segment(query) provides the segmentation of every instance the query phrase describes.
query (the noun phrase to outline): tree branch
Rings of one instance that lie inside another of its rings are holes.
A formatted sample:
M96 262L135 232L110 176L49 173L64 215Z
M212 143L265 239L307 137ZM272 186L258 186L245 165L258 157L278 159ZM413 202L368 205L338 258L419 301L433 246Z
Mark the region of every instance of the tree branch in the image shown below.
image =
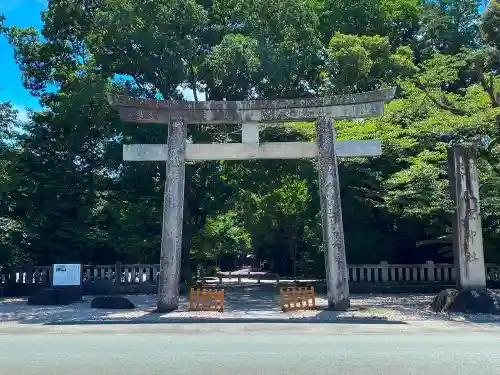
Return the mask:
M194 69L193 64L189 64L190 71L191 77L191 88L193 92L194 100L197 104L198 100L196 84L196 74Z
M416 80L414 82L419 89L423 91L427 98L431 100L436 106L444 110L450 111L452 113L459 116L464 116L468 115L468 112L464 110L454 107L448 104L446 104L438 100L431 95L430 94L425 86L420 81Z
M376 191L369 190L365 188L359 187L354 187L352 188L362 195L358 196L358 198L361 198L375 201L378 203L383 203L385 200L381 193L380 193Z

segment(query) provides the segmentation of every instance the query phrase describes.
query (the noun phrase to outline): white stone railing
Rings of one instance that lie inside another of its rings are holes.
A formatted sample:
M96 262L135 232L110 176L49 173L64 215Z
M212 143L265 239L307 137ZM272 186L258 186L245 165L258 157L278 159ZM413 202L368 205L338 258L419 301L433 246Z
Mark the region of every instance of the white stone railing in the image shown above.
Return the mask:
M354 264L348 265L349 283L404 283L455 282L455 271L452 264L436 264L430 260L423 264L389 264L384 261L379 264L372 264L358 265ZM115 275L121 275L119 282L125 284L156 283L158 279L159 264L125 264L117 263L113 265L83 265L83 282L117 282ZM0 284L4 284L10 281L26 284L50 284L51 276L51 266L26 266L21 268L12 269L7 272L0 270ZM211 279L211 282L245 282L250 279L255 281L280 282L293 281L293 279L280 277L276 275L271 276L265 275L240 274L232 276L230 272ZM487 280L500 281L500 266L492 264L486 264Z

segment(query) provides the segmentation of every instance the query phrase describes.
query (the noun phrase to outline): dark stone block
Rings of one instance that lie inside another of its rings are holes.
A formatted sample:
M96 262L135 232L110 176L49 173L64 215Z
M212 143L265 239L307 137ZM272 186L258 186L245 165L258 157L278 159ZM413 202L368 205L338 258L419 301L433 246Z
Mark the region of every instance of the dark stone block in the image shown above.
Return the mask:
M33 305L44 305L48 306L61 305L68 305L74 302L82 300L82 293L80 288L66 288L62 289L48 288L46 289L41 289L36 292L30 296L28 300L28 304Z
M29 297L28 302L29 305L49 305L54 306L52 305L57 305L57 292L55 289L49 288L51 289L42 289L35 293L31 296Z
M124 297L120 296L103 296L101 297L97 297L92 300L91 305L92 308L103 309L134 309L135 305L131 301Z
M82 299L82 292L81 288L62 288L60 289L56 289L57 291L57 304L60 305L68 305L74 302L81 301Z
M445 289L436 296L431 304L431 310L437 312L456 312L478 314L476 313L495 314L500 314L500 294L488 289L480 290L474 290L466 289L462 290L452 289Z

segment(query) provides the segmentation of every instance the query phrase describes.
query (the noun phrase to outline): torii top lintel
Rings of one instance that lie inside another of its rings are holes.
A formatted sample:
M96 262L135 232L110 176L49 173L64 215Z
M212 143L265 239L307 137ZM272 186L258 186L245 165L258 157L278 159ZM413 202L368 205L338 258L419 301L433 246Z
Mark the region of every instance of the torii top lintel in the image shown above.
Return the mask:
M344 119L368 117L382 115L384 108L384 103L390 101L395 96L395 88L388 88L369 92L329 97L294 99L233 101L217 101L195 102L145 99L123 96L109 96L108 100L111 105L118 110L122 120L130 122L166 124L174 120L181 120L189 124L203 124L261 122L302 121L314 120L320 117L328 117L336 119Z

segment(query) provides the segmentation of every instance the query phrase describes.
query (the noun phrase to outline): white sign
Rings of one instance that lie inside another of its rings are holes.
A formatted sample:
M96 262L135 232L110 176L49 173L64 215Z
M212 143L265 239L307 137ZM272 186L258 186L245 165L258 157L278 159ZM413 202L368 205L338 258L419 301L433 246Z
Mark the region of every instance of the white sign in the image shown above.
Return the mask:
M81 286L81 264L53 264L53 286Z

